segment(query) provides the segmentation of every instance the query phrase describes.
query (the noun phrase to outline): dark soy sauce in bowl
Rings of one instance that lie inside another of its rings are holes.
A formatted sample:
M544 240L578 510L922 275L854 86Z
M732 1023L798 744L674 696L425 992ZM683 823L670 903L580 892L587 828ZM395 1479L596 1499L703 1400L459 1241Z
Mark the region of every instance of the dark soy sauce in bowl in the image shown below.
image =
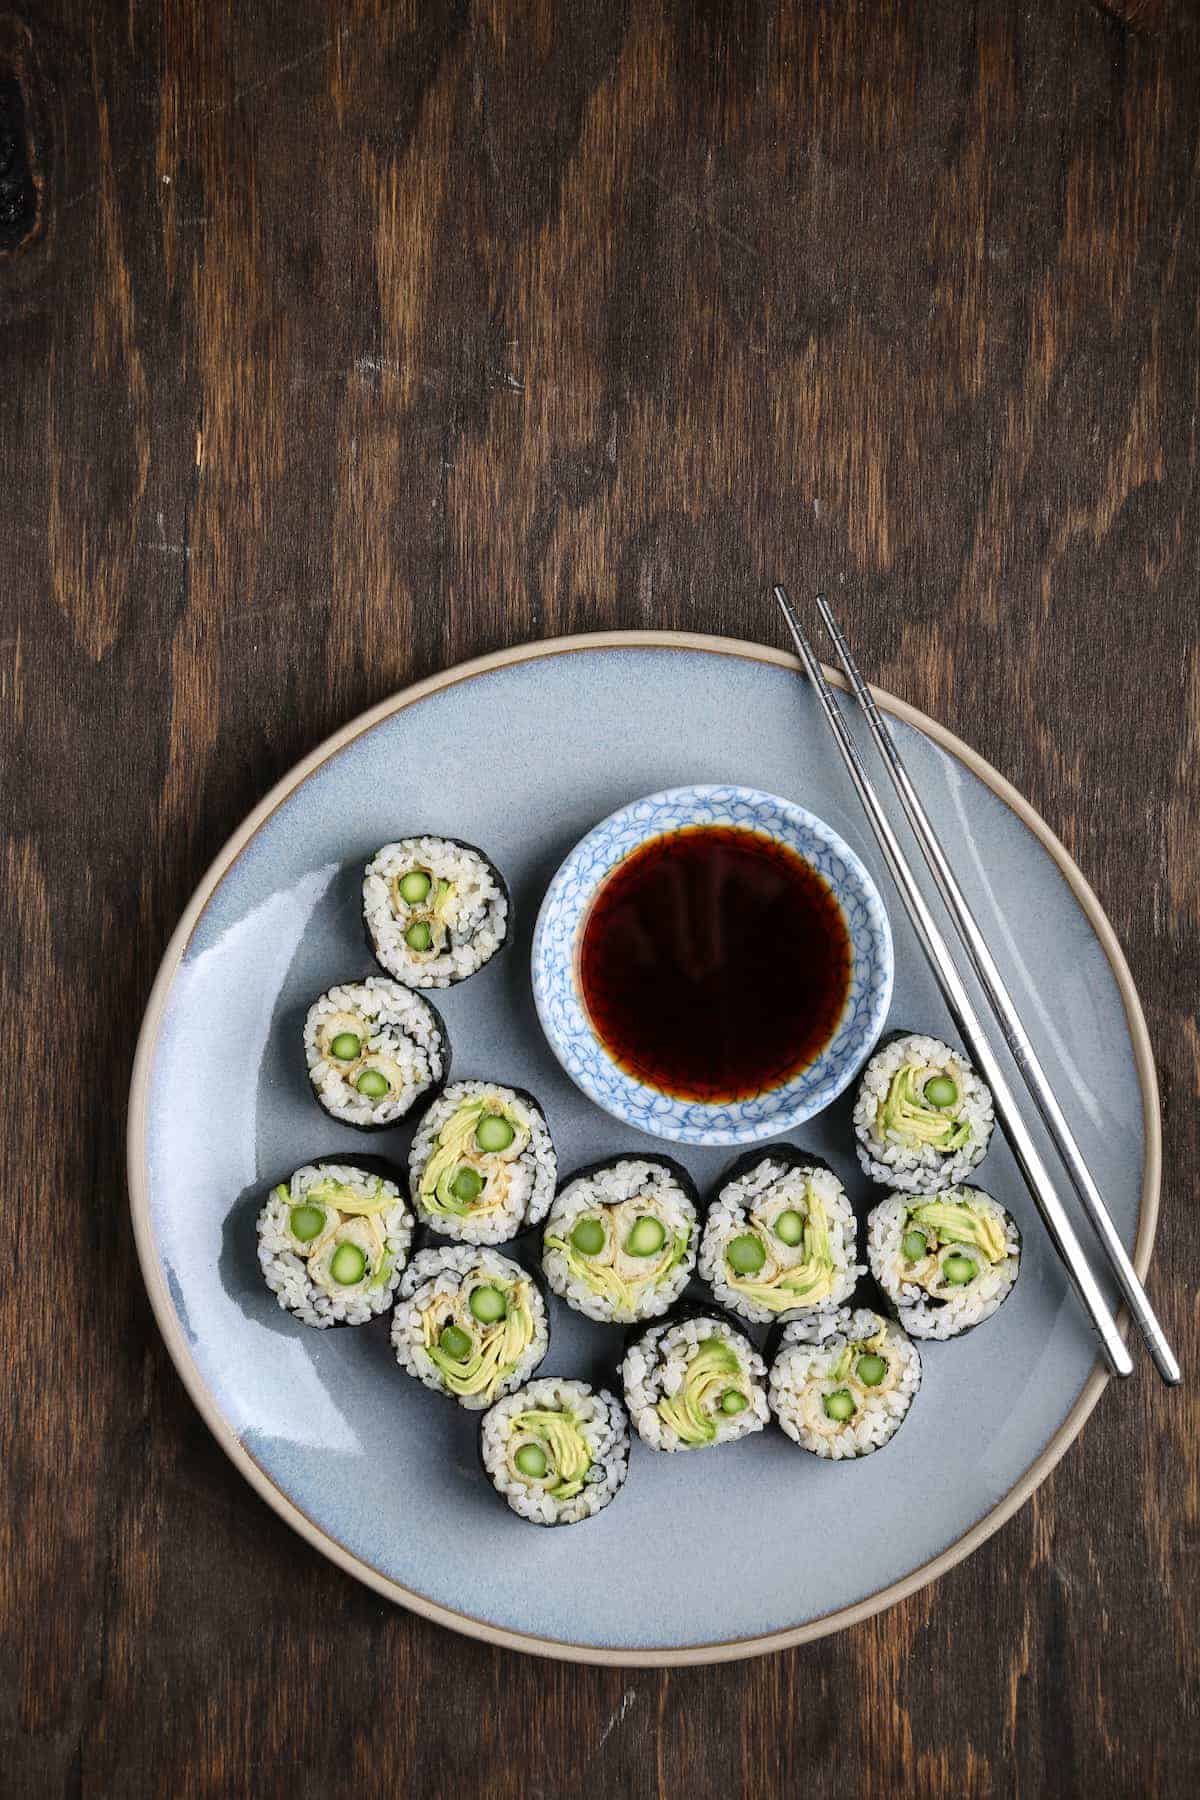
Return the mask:
M578 974L591 1025L615 1063L669 1097L718 1103L745 1100L779 1087L815 1062L836 1032L851 984L851 942L841 908L824 878L795 851L757 832L731 826L703 826L675 831L647 841L615 867L596 894L583 925Z

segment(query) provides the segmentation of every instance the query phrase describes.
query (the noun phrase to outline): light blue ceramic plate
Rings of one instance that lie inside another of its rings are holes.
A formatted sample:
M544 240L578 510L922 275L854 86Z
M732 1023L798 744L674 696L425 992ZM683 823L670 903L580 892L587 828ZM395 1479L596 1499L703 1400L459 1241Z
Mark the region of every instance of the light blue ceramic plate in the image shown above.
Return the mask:
M568 855L549 885L535 926L531 959L532 987L540 1023L560 1063L585 1094L623 1123L653 1136L696 1145L740 1145L791 1132L833 1102L848 1086L871 1052L887 1015L893 984L893 947L887 916L876 886L860 859L831 827L806 808L754 788L729 783L672 789L635 800L599 823ZM832 1037L816 1061L780 1087L740 1102L704 1103L672 1098L625 1071L609 1054L588 1018L578 979L579 942L593 898L617 865L648 840L688 828L731 825L755 832L795 851L822 875L839 904L851 942L851 975L845 1007Z
M360 865L376 845L411 829L453 834L484 845L509 877L518 910L514 942L478 976L438 998L454 1040L456 1071L529 1087L542 1097L566 1166L651 1144L589 1102L559 1068L537 1024L529 982L529 933L551 875L587 828L640 794L695 783L741 783L791 798L828 820L869 868L891 914L897 963L891 1021L951 1036L950 1026L808 691L790 657L722 640L631 633L527 647L451 671L382 705L316 751L263 802L209 869L169 948L148 1006L131 1093L129 1165L133 1218L145 1279L165 1339L194 1400L236 1465L303 1538L381 1592L444 1623L505 1644L596 1662L700 1661L749 1654L838 1628L886 1605L959 1560L1024 1500L1073 1438L1104 1385L1090 1336L1003 1143L990 1152L981 1177L1015 1215L1026 1239L1021 1281L1000 1314L965 1341L925 1349L925 1382L905 1428L885 1451L856 1465L820 1464L771 1432L719 1451L664 1458L635 1443L628 1483L618 1502L587 1525L551 1533L527 1527L496 1500L478 1470L474 1420L403 1375L392 1362L386 1324L315 1334L283 1315L257 1275L253 1221L263 1187L314 1156L362 1148L359 1137L325 1117L308 1094L299 1028L309 998L332 982L368 973L359 917ZM1157 1100L1144 1020L1111 930L1067 854L1010 788L938 728L889 701L915 777L1142 1274L1153 1240L1158 1188ZM556 1304L547 1373L594 1375L613 1360L619 1337ZM869 1197L851 1149L849 1092L795 1135L832 1164L858 1203ZM687 1147L683 1159L706 1186L730 1153ZM408 1134L398 1130L369 1146L402 1157Z

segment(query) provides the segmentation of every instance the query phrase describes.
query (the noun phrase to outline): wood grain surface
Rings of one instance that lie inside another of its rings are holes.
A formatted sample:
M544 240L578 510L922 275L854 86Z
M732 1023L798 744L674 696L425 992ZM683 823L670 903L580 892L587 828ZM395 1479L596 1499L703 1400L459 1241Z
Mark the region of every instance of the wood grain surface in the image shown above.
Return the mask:
M833 589L874 677L962 734L1033 799L1097 885L1140 983L1163 1079L1168 1179L1151 1288L1195 1382L1198 1339L1200 633L1197 629L1200 20L1187 4L672 0L37 0L0 14L0 697L5 878L0 893L4 1273L0 1277L0 1792L8 1796L651 1795L1185 1796L1200 1786L1200 1423L1193 1389L1166 1395L1142 1359L1029 1506L943 1582L843 1636L757 1662L667 1673L562 1667L464 1641L382 1602L300 1543L233 1472L188 1401L153 1326L133 1255L121 1151L136 1028L164 942L208 860L256 799L331 728L394 689L469 653L557 632L608 625L680 626L777 640L766 583Z

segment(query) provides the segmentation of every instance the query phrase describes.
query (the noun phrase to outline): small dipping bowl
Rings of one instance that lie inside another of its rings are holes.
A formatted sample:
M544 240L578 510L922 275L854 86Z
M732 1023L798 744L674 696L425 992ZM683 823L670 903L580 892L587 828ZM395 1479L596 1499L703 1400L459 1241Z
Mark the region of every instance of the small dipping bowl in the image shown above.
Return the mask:
M890 927L879 892L861 860L831 827L802 807L759 790L737 786L698 786L669 790L632 802L597 825L570 853L550 882L535 926L532 955L532 989L543 1032L564 1070L589 1098L622 1122L655 1137L693 1144L734 1145L751 1143L787 1132L827 1107L851 1082L874 1048L886 1017L892 993L894 965ZM691 828L733 827L757 833L792 850L823 878L838 904L850 942L849 986L845 1005L828 1041L812 1062L784 1082L750 1098L712 1101L675 1097L640 1080L617 1062L591 1024L579 976L582 940L592 902L610 874L647 841Z

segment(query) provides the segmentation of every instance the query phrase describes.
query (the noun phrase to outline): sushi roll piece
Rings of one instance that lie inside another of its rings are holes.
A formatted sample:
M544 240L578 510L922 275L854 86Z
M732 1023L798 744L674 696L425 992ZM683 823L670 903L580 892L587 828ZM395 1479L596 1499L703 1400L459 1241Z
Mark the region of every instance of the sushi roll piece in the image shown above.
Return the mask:
M306 1165L271 1190L257 1220L258 1256L263 1275L280 1306L305 1324L321 1330L336 1325L359 1325L388 1309L406 1263L412 1238L413 1220L397 1182L365 1165L330 1161Z
M711 1312L702 1312L653 1326L636 1337L627 1350L621 1370L625 1402L637 1433L651 1449L668 1452L702 1449L728 1443L761 1430L769 1418L765 1363L748 1337L726 1320Z
M1014 1220L996 1200L979 1188L959 1185L926 1198L908 1193L891 1193L868 1215L867 1248L872 1274L905 1330L915 1337L947 1340L968 1331L994 1314L1011 1292L1020 1270L1020 1237Z
M443 1021L429 1002L392 980L370 976L365 981L338 985L317 997L308 1011L304 1028L304 1045L309 1077L316 1099L330 1116L347 1125L369 1130L397 1124L419 1101L440 1087L449 1073L450 1049Z
M546 1303L534 1277L514 1262L490 1249L447 1245L416 1254L403 1277L392 1323L392 1342L400 1366L430 1388L455 1400L468 1410L482 1410L531 1377L544 1358L550 1342Z
M920 1353L900 1326L872 1310L843 1308L784 1326L770 1369L770 1406L785 1434L803 1449L829 1460L860 1458L888 1443L903 1424L921 1382Z
M558 1163L546 1119L532 1095L493 1083L462 1080L449 1086L425 1115L415 1134L410 1157L411 1194L417 1212L424 1222L443 1235L469 1244L484 1245L505 1242L544 1219L553 1198Z
M549 1212L543 1240L543 1271L552 1290L576 1310L601 1323L628 1324L662 1316L680 1296L696 1264L698 1219L695 1188L685 1170L667 1158L636 1156L599 1163L575 1174L562 1188Z
M481 1456L486 1473L507 1505L522 1518L546 1526L570 1525L595 1516L615 1498L627 1477L629 1441L628 1422L624 1407L612 1393L571 1379L545 1378L533 1381L494 1404L481 1421Z
M964 1180L985 1156L994 1124L992 1094L959 1051L932 1037L906 1033L892 1038L870 1058L861 1078L853 1115L860 1163L870 1178L893 1189L929 1193Z
M366 866L363 887L363 920L374 955L388 974L415 988L443 988L477 973L504 944L509 929L511 910L507 888L495 867L478 849L453 839L416 835L382 846Z
M832 1171L801 1152L778 1145L765 1153L752 1153L730 1169L709 1209L699 1252L699 1272L721 1304L754 1324L823 1312L848 1300L864 1267L856 1262L857 1224L844 1188Z

